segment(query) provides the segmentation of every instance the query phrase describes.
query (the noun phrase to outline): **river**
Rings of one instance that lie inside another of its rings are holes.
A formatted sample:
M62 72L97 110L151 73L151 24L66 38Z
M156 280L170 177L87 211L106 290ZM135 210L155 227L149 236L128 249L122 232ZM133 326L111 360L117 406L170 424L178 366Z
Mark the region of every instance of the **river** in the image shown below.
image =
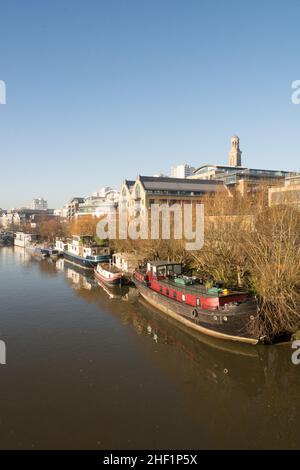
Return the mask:
M0 251L0 339L6 343L6 365L0 365L0 449L225 449L300 448L300 367L291 363L291 345L263 346L236 345L192 334L139 299L134 288L105 290L96 284L92 275L84 273L62 260L55 262L48 260L37 261L20 248L2 247Z

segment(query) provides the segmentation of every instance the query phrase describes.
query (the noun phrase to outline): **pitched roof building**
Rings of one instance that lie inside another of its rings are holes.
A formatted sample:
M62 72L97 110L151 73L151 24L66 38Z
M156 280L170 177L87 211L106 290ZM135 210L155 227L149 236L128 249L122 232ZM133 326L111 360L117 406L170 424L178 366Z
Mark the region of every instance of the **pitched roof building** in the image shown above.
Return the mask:
M173 204L177 203L181 204L189 202L200 202L204 195L211 194L221 191L227 191L222 181L215 181L195 179L191 179L164 177L143 176L139 175L135 181L131 181L125 180L121 186L120 195L120 201L126 204L127 208L135 206L139 204L140 209L146 208L150 208L151 204Z

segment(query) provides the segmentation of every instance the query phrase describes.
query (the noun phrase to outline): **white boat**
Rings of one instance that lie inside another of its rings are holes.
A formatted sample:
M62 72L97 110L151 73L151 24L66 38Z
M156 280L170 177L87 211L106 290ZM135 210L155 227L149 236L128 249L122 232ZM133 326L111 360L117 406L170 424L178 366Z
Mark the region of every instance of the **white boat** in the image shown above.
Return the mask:
M31 244L37 242L39 238L40 237L36 234L32 234L21 232L16 232L14 240L14 245L17 246L24 248L25 248Z
M102 282L106 284L112 285L121 284L122 282L123 277L123 273L111 264L103 263L101 264L99 263L94 271L95 277Z
M78 265L86 269L94 269L98 263L107 262L111 259L110 249L106 241L101 245L95 241L94 237L90 236L81 236L73 235L72 239L68 240L67 247L63 252L65 260Z

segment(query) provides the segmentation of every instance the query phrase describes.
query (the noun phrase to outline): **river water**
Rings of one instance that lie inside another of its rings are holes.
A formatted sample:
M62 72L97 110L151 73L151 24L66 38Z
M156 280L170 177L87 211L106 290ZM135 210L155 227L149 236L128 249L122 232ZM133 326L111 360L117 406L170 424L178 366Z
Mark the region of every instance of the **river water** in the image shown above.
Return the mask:
M7 449L223 449L300 448L300 367L291 363L291 345L281 345L269 347L242 345L238 346L199 335L195 336L161 314L138 298L135 288L105 290L96 284L92 275L83 273L61 259L54 263L46 260L36 261L21 248L0 248L0 339L6 343L6 365L0 365L0 449Z

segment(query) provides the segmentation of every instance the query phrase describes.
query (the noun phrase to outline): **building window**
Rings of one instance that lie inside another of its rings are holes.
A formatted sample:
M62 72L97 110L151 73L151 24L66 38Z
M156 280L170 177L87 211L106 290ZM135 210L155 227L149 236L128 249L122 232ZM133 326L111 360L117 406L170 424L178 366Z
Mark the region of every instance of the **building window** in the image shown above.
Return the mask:
M135 197L136 199L140 199L141 196L140 191L140 187L138 184L135 189Z

